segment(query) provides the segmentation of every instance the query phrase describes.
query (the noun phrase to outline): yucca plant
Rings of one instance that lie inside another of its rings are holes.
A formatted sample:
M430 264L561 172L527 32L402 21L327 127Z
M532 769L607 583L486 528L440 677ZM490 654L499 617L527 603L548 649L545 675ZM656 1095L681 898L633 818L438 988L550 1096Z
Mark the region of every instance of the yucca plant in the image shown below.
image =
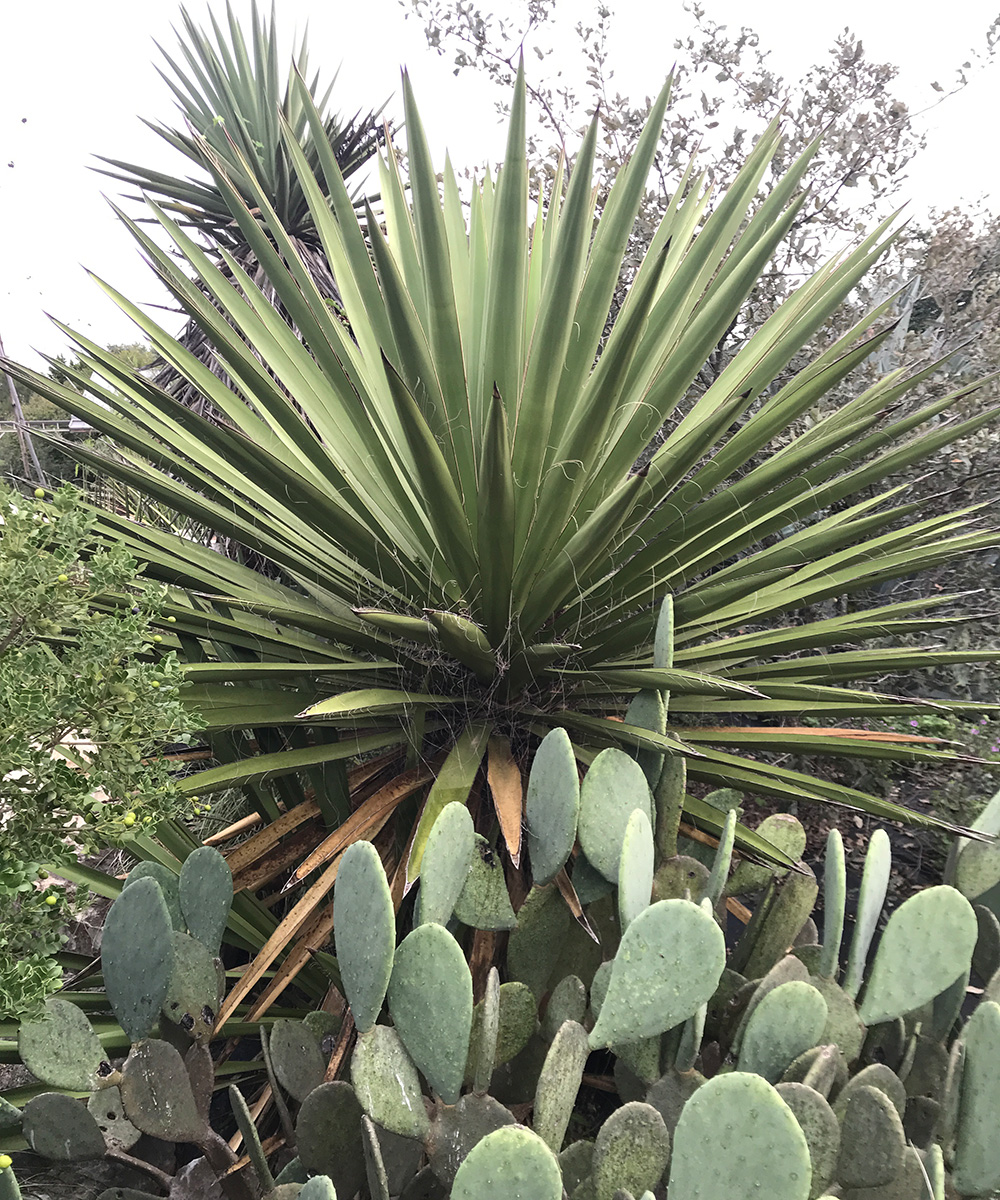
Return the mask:
M243 786L263 827L228 856L239 891L278 881L299 892L229 1001L238 1004L297 938L257 1012L308 962L332 928L330 895L342 852L359 837L377 842L398 902L417 872L430 825L447 802L469 802L514 882L520 870L524 770L540 735L563 726L584 766L606 745L667 762L693 825L718 833L724 815L698 796L712 786L775 799L842 803L887 818L933 824L933 819L787 765L788 756L824 754L936 762L947 749L929 739L838 727L837 719L894 717L926 710L926 702L865 688L865 681L955 658L935 649L891 648L891 637L952 623L945 597L814 616L820 603L995 543L972 508L929 521L886 479L995 418L995 406L961 422L942 419L964 391L911 411L906 391L931 370L892 373L813 425L795 424L889 336L889 300L779 386L774 385L892 240L886 224L806 281L750 340L709 391L689 401L691 383L798 215L809 151L760 205L754 202L763 172L781 142L776 125L757 144L731 189L713 204L701 178L686 173L611 330L605 329L623 254L654 157L667 89L595 224L592 175L597 123L588 130L564 190L563 169L529 221L522 79L513 99L505 165L462 197L450 166L436 178L407 79L408 191L393 155L381 167L385 227L369 212L359 221L318 110L301 82L295 96L310 124L318 172L283 118L283 141L344 306L334 313L241 151L237 171L200 142L217 188L268 281L264 288L224 246L219 264L158 204L148 206L178 251L168 254L136 222L122 218L225 368L229 388L146 314L104 283L166 361L227 419L210 423L79 335L73 335L88 368L80 394L11 363L14 375L113 438L120 458L74 445L76 456L268 559L281 578L267 578L195 542L102 513L104 536L122 540L173 591L161 649L178 651L221 764L185 782L191 795ZM768 851L745 830L741 845ZM1000 650L963 655L994 662Z
M375 111L347 118L327 111L336 78L322 88L319 73L310 75L307 38L303 34L287 71L282 68L275 18L262 18L255 1L252 5L250 38L246 39L230 4L226 4L228 35L210 12L211 32L201 29L185 9L180 9L183 32L178 37L183 66L162 50L168 69L159 71L176 99L183 127L144 122L197 168L197 176L184 178L135 164L100 156L113 169L102 172L139 189L142 195L152 196L188 230L203 237L210 251L225 247L283 313L280 298L268 289L267 277L228 205L226 196L204 170L204 146L208 146L250 209L259 190L263 192L325 300L339 306L339 295L320 243L308 201L294 169L283 123L315 173L319 162L315 135L334 156L345 180L367 165L385 139L385 128ZM168 365L157 375L157 382L189 404L204 405L204 395ZM190 321L181 340L213 369L220 369L210 343L196 321ZM321 117L318 131L308 119L304 96Z

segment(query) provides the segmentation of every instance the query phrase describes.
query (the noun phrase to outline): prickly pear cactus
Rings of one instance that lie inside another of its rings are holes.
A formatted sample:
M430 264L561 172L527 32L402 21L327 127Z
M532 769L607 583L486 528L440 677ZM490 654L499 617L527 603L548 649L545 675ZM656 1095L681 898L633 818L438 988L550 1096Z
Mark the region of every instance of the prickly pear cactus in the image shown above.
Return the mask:
M450 1196L452 1200L563 1200L562 1179L557 1158L541 1139L529 1130L518 1125L492 1132L475 1146L458 1169Z

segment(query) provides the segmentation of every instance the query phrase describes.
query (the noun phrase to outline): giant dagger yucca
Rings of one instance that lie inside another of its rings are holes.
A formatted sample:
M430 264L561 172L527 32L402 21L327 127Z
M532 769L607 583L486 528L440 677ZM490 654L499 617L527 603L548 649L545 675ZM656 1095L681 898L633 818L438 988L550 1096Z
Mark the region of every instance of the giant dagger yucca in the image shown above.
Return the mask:
M474 803L478 823L513 871L519 864L524 774L539 737L565 728L583 766L608 745L670 768L692 823L717 832L723 815L698 796L719 785L771 799L844 803L883 817L932 823L874 796L789 767L787 756L825 754L935 762L943 751L930 740L838 727L837 720L918 713L923 702L866 688L865 680L957 659L996 660L998 650L958 654L885 642L949 624L945 598L894 603L803 621L822 602L995 543L973 508L926 520L889 477L996 418L996 407L947 424L937 420L971 389L909 408L902 401L929 370L891 373L803 430L796 420L849 378L891 331L889 299L792 375L788 369L893 239L886 224L822 267L781 305L702 395L691 385L799 214L811 150L759 201L760 182L781 141L777 124L762 135L728 193L715 199L692 170L683 177L610 331L607 325L627 244L656 151L667 89L595 218L594 121L571 167L529 211L523 78L514 93L504 166L462 195L452 169L436 176L407 79L403 78L409 181L391 153L381 167L382 211L358 218L306 88L299 89L319 160L315 171L287 127L284 141L344 308L331 312L251 171L236 189L220 159L204 147L217 186L269 283L266 293L223 245L218 265L161 206L148 205L176 250L171 253L123 214L157 273L213 346L231 389L128 299L104 285L168 363L226 417L212 424L78 334L81 394L12 364L14 376L80 416L113 441L116 454L74 445L77 457L270 560L276 577L265 577L194 542L103 512L103 535L124 541L170 589L172 623L162 644L185 658L191 704L203 714L220 764L182 784L192 794L244 787L264 827L229 855L238 888L281 880L294 901L228 1003L237 1004L297 937L259 1012L331 931L330 895L341 853L358 837L377 842L398 898L417 873L430 825L447 802ZM768 849L742 830L743 846Z

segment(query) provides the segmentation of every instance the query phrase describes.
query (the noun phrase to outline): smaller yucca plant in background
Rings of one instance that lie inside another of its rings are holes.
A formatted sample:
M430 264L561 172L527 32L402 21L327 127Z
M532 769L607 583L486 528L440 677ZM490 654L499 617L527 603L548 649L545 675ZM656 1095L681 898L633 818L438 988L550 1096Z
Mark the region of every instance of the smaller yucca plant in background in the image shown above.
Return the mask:
M874 796L790 769L782 756L804 753L933 760L943 752L931 738L838 728L839 718L924 712L923 702L864 689L861 681L961 657L993 662L1000 654L884 648L884 639L946 625L945 598L899 603L803 622L819 603L995 543L973 508L928 521L886 479L997 416L992 407L963 422L938 421L967 390L910 412L905 393L931 369L889 375L802 433L794 424L889 336L890 299L781 386L774 384L893 239L886 224L825 266L778 309L705 394L689 400L691 384L798 215L810 150L759 206L754 197L781 135L774 125L757 144L732 188L712 206L703 180L686 173L610 332L606 328L625 248L656 151L667 89L595 225L592 178L597 122L588 131L564 190L563 170L529 222L522 78L515 91L504 167L471 188L466 209L450 165L437 179L407 79L408 188L392 155L381 167L382 217L358 218L317 107L300 79L295 94L311 130L314 161L284 119L280 134L344 308L336 314L236 143L222 156L200 142L217 189L261 271L254 278L224 245L218 265L162 206L148 202L182 261L123 216L160 276L210 344L229 386L148 316L105 284L171 368L225 418L213 425L76 334L90 376L81 395L11 363L13 374L112 437L121 458L74 446L76 456L268 559L281 579L266 578L193 542L102 513L104 536L121 540L173 589L164 649L180 653L221 765L187 781L193 795L241 785L266 827L229 855L238 888L305 888L231 998L238 1003L295 937L301 939L264 997L277 995L332 929L331 893L341 854L360 837L377 842L398 902L418 871L428 832L446 803L469 803L518 890L528 884L521 852L524 771L540 735L562 726L583 765L608 745L639 756L652 786L671 789L700 827L718 834L724 814L698 798L699 784L789 801L834 801L892 819L934 823ZM743 829L741 845L768 850Z
M225 248L283 312L279 298L275 296L223 193L205 171L204 148L208 146L249 208L254 209L256 193L262 190L319 290L332 305L339 305L339 294L322 250L307 199L294 169L282 122L315 173L320 169L316 136L334 156L345 181L366 165L385 140L386 128L375 111L346 118L327 111L337 76L321 89L319 73L310 74L307 38L303 34L283 82L275 20L261 17L255 1L251 6L251 36L246 39L230 4L226 6L228 35L210 12L211 32L200 29L186 9L180 9L184 33L178 38L184 69L162 50L169 71L159 70L176 100L183 128L144 122L197 168L197 177L181 177L108 157L100 158L112 168L104 173L138 188L143 197L152 196L188 231L205 239L208 248ZM157 382L196 408L205 401L199 390L167 364L157 375ZM195 321L190 321L180 340L214 370L220 369L209 342ZM320 119L315 133L302 98L305 94Z

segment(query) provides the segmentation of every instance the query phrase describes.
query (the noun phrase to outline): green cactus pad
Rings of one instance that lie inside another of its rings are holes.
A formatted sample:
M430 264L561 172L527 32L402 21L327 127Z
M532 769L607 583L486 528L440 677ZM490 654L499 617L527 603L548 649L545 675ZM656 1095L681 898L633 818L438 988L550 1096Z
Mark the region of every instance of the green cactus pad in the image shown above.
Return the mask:
M21 1110L0 1095L0 1133L20 1128L21 1122Z
M215 1085L215 1065L208 1043L194 1043L188 1047L183 1056L184 1065L188 1075L197 1110L203 1122L207 1124L209 1111ZM174 1028L167 1023L168 1028ZM266 1040L266 1033L262 1039Z
M710 877L705 893L713 908L718 905L723 896L730 871L737 821L737 811L733 808L727 814L713 861Z
M796 862L800 860L806 848L806 833L801 823L791 814L778 813L768 817L758 826L756 832ZM747 861L741 861L733 872L726 887L727 895L742 895L756 893L766 886L775 873L771 868ZM778 875L785 875L786 871L779 871Z
M624 718L624 723L662 735L666 732L667 707L665 694L659 690L643 689L636 693L629 705ZM644 773L648 786L652 790L658 782L664 759L664 753L653 750L638 750L633 755Z
M586 1179L591 1176L594 1152L594 1142L581 1140L572 1143L559 1154L558 1159L565 1191L569 1194Z
M105 990L119 1022L132 1043L148 1037L158 1017L169 988L173 967L172 923L159 886L154 879L147 877L139 880L121 892L108 911L103 930L101 954Z
M615 748L608 748L598 754L587 772L581 790L578 834L581 846L589 862L611 881L617 883L622 845L627 827L633 811L637 808L644 810L652 826L652 799L645 775L637 763L627 754Z
M619 1062L627 1068L642 1086L647 1086L654 1082L661 1074L662 1036L656 1036L623 1043L616 1043L612 1048Z
M125 1187L107 1188L99 1194L96 1200L161 1200L161 1198L147 1192ZM13 1198L5 1196L0 1190L0 1200L13 1200Z
M708 893L711 877L710 869L695 858L685 855L678 855L660 863L654 874L651 898L653 903L663 900L690 898L692 902L697 903Z
M553 1039L540 1074L535 1092L534 1111L534 1130L553 1152L558 1153L561 1148L579 1089L589 1052L587 1033L583 1026L568 1019L558 1031Z
M962 1074L953 1175L954 1187L964 1196L986 1195L1000 1187L1000 1139L997 1135L997 1114L1000 1110L1000 1005L987 1000L981 1003L967 1023L962 1038L965 1045L965 1060Z
M184 1062L175 1048L164 1041L149 1039L134 1045L122 1068L121 1099L128 1118L142 1132L164 1140L178 1142L197 1142L206 1133L206 1126L197 1108Z
M824 879L824 925L823 948L818 974L824 978L835 979L839 968L839 957L843 934L847 887L846 874L846 864L842 837L839 830L835 828L829 831L826 845ZM849 1059L856 1056L844 1053Z
M698 1088L705 1082L704 1076L695 1071L680 1071L672 1070L666 1073L650 1087L645 1097L646 1102L654 1107L660 1114L668 1131L672 1134L675 1129L685 1105Z
M510 1061L528 1044L538 1025L536 1001L530 989L524 983L510 982L499 985L499 1021L493 1070ZM472 1028L470 1036L470 1059L467 1065L467 1081L472 1081L476 1065L473 1059L473 1051L482 1036L482 1023L484 1019L485 1005L483 1000L474 1007Z
M883 933L858 1015L867 1024L894 1019L933 999L969 968L978 932L976 917L971 904L953 888L938 885L909 897L892 915Z
M239 1131L242 1136L245 1151L254 1173L262 1188L267 1191L274 1189L275 1181L271 1174L254 1119L242 1093L236 1085L229 1085L228 1092L233 1114Z
M422 1141L398 1135L373 1122L391 1196L398 1196L406 1187L416 1174L423 1160L424 1154L424 1146Z
M171 919L174 930L185 931L186 925L180 905L178 874L159 862L147 861L138 864L130 871L122 887L127 888L142 878L153 878L159 885Z
M602 1125L595 1140L592 1170L597 1200L612 1200L617 1189L624 1188L636 1195L656 1187L667 1167L670 1156L670 1136L662 1117L656 1108L641 1102L629 1102L615 1110Z
M818 1196L833 1179L839 1154L840 1142L840 1123L826 1098L809 1086L799 1083L781 1083L775 1088L779 1095L792 1111L808 1143L812 1171L811 1196Z
M939 1123L941 1107L939 1102L928 1096L912 1096L908 1101L906 1112L903 1119L904 1133L908 1143L921 1148L926 1148L931 1142Z
M818 892L818 886L810 868L804 868L806 873L790 872L780 883L773 901L767 908L762 920L758 923L754 917L743 936L751 942L752 947L747 955L742 954L742 937L732 964L734 969L739 970L749 978L763 977L786 953L811 912Z
M975 972L984 982L990 980L1000 967L1000 922L990 909L982 905L975 905L974 910L976 914L978 927L977 940L973 955L972 965Z
M200 940L175 930L172 935L173 967L169 986L162 1010L169 1020L183 1027L193 1040L202 1041L210 1037L221 1000L217 960Z
M901 1017L896 1020L873 1026L868 1030L862 1050L861 1060L864 1064L883 1063L894 1071L899 1069L905 1053L907 1040L905 1025Z
M554 887L532 889L517 914L517 926L510 934L507 959L507 972L511 980L522 982L530 988L538 1003L548 990L555 968L553 947L562 945L567 937L574 922L568 907Z
M852 1095L859 1087L872 1087L884 1093L891 1101L901 1119L905 1112L907 1097L905 1086L898 1076L884 1064L873 1063L856 1074L837 1095L834 1105L834 1110L839 1120L843 1118Z
M66 1000L51 998L45 1002L45 1016L39 1020L21 1022L18 1033L18 1052L23 1063L37 1078L53 1087L76 1091L89 1090L93 1085L97 1070L106 1057L99 1040L80 1008Z
M328 1176L339 1193L350 1198L366 1184L366 1170L361 1131L362 1109L351 1086L344 1081L325 1082L309 1094L300 1108L296 1123L297 1150L302 1164L311 1174Z
M908 1097L937 1096L943 1088L948 1067L949 1054L945 1047L939 1043L923 1036L917 1036L912 1063L903 1082Z
M473 1148L458 1170L449 1200L562 1200L562 1182L557 1159L545 1143L531 1131L520 1126L510 1126L491 1133Z
M639 915L625 932L613 962L608 989L590 1040L591 1049L653 1036L685 1021L713 994L725 964L725 941L715 920L696 905L683 900L665 900L652 905Z
M675 1131L668 1190L670 1200L759 1200L760 1195L772 1200L807 1200L810 1193L811 1168L807 1141L792 1112L774 1088L758 1075L735 1073L718 1075L701 1086L686 1104Z
M888 884L891 867L891 850L888 836L884 830L878 829L873 833L868 846L855 919L855 926L850 948L847 968L843 983L844 991L852 998L856 998L863 980L870 945L882 911Z
M942 1149L949 1164L953 1162L956 1136L962 1095L962 1083L965 1061L965 1045L960 1037L953 1043L949 1056L949 1065L941 1095L941 1107L935 1136Z
M23 1110L22 1133L30 1148L41 1157L56 1161L73 1161L102 1158L106 1149L106 1143L97 1123L84 1105L63 1093L44 1093L29 1100Z
M389 1026L377 1025L359 1037L351 1062L351 1076L356 1096L371 1119L392 1132L408 1138L423 1138L430 1127L420 1088L418 1073L395 1029Z
M957 857L953 882L955 887L970 900L976 899L1000 883L1000 841L966 841Z
M233 899L233 887L231 870L223 857L214 847L202 846L192 852L185 860L180 873L179 882L180 905L189 933L203 943L213 955L218 955Z
M577 827L580 808L580 784L574 752L567 732L562 728L552 730L542 739L533 759L526 792L525 812L532 876L536 885L542 886L552 881L567 862L577 835Z
M584 907L610 894L615 891L615 885L608 880L587 861L585 855L580 851L573 863L572 878L573 885L580 903Z
M358 841L351 845L341 859L334 891L334 921L336 950L344 991L359 1032L367 1032L374 1025L382 1006L391 974L396 935L394 910L387 880L377 851L369 841Z
M902 1166L906 1143L901 1118L891 1098L878 1088L866 1086L853 1087L841 1122L841 1145L835 1175L838 1182L845 1188L862 1188L881 1187L892 1183Z
M108 1087L92 1093L87 1103L88 1110L94 1118L109 1148L126 1151L136 1144L142 1135L140 1130L129 1121L125 1113L119 1087Z
M827 1022L819 1040L824 1044L836 1044L849 1062L854 1062L860 1055L867 1031L857 1014L856 1005L831 977L819 975L810 977L810 982L820 993L826 1002L828 1010Z
M477 929L499 931L516 927L517 919L511 905L502 864L485 837L474 834L474 847L465 881L454 907L454 916L464 924Z
M654 871L654 848L652 827L647 812L638 807L632 813L627 825L622 843L618 875L618 904L620 928L624 932L635 918L650 904Z
M473 1008L471 975L463 952L451 934L439 924L425 924L412 931L397 948L388 991L389 1007L395 1027L408 1052L433 1089L450 1105L458 1101L468 1056Z
M801 1055L787 1068L780 1082L803 1082L825 1097L844 1087L848 1079L848 1068L845 1060L837 1045L825 1045L815 1047Z
M337 1191L331 1178L326 1175L317 1175L306 1182L298 1193L297 1200L337 1200Z
M482 1002L474 1008L470 1041L469 1060L475 1095L482 1095L487 1092L496 1063L500 1018L500 990L499 977L496 967L490 968Z
M390 1193L388 1177L381 1153L381 1148L375 1127L368 1117L364 1116L362 1120L362 1143L365 1159L368 1188L370 1200L390 1200Z
M457 900L464 886L475 847L475 836L471 815L462 803L445 804L433 825L428 836L421 865L420 924L433 922L444 926L450 921Z
M551 993L542 1023L541 1032L546 1041L551 1042L565 1021L570 1020L582 1024L587 1010L587 991L581 980L574 975L569 975L560 981Z
M739 1056L740 1070L759 1074L772 1083L777 1082L788 1067L801 1053L818 1044L828 1017L827 1004L818 990L810 984L800 980L792 980L771 990L755 1009L747 1024Z
M795 955L789 954L777 962L760 981L747 1002L743 1012L739 1026L733 1040L733 1050L739 1052L746 1027L755 1010L768 994L776 988L792 981L809 982L809 975L807 969Z
M320 1048L320 1040L312 1029L303 1022L284 1019L274 1021L269 1036L269 1049L274 1071L280 1083L293 1098L300 1102L316 1087L323 1082L326 1068L326 1060Z
M447 1186L451 1186L462 1163L475 1146L496 1130L516 1124L514 1116L501 1104L491 1096L466 1095L460 1098L454 1107L440 1107L426 1141L429 1164L439 1180Z
M0 1168L0 1200L23 1200L20 1188L12 1167ZM156 1200L151 1197L142 1197L141 1200Z

